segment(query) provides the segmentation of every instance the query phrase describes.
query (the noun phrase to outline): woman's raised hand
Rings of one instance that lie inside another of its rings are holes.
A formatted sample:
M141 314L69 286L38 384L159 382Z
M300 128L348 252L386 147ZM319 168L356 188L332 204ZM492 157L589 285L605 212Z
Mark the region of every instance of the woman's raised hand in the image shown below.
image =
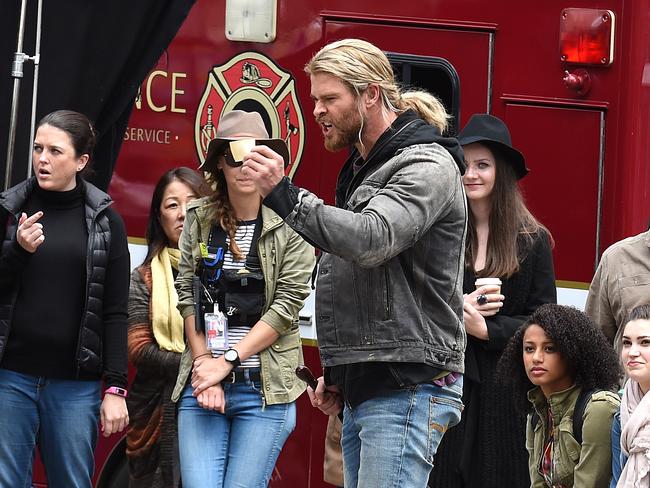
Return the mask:
M500 294L500 287L497 285L484 285L477 288L476 290L469 294L464 295L464 302L470 305L479 313L484 317L487 317L495 315L503 305L504 295Z
M17 236L17 242L22 248L31 253L34 253L40 245L44 242L45 238L43 230L43 225L37 221L42 217L43 213L42 211L38 211L28 218L26 213L22 213L18 223Z

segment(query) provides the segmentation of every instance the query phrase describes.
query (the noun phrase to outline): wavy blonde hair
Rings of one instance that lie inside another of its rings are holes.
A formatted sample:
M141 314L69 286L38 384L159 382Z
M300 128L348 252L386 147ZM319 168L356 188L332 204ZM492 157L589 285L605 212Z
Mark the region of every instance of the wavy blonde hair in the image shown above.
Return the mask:
M413 110L425 121L439 130L441 134L446 131L450 117L447 113L444 106L437 97L423 90L403 90L397 85L392 68L385 54L378 48L369 42L358 39L345 39L328 44L318 51L306 65L304 69L308 75L323 73L332 75L340 79L350 87L352 91L358 97L372 84L378 85L382 102L383 113L386 117L389 112L401 113L409 109Z

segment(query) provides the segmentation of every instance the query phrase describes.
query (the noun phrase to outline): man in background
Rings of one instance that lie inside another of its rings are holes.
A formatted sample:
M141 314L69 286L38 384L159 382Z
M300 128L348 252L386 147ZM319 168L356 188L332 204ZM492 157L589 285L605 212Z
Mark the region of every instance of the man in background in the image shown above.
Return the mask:
M585 312L603 331L613 345L619 345L621 327L625 324L629 312L638 305L650 303L650 229L641 234L621 240L608 248L603 254L590 286L585 308Z

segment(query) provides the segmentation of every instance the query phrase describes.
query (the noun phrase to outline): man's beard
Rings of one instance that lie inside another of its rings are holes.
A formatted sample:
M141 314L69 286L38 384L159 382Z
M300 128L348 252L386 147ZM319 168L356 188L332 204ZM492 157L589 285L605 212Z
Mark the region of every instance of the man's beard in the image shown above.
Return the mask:
M332 137L325 137L324 144L327 151L334 152L349 148L360 141L360 134L363 123L364 122L356 107L351 109L348 113L342 115L336 122L332 121L332 131L336 134Z

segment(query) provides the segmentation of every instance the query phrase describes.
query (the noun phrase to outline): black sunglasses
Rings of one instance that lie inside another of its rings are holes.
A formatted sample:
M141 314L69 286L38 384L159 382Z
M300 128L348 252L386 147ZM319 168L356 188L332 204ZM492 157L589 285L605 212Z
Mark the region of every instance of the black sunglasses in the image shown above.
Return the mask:
M231 167L238 167L243 165L243 161L236 161L229 147L228 146L224 152L224 157L226 164L230 166Z

